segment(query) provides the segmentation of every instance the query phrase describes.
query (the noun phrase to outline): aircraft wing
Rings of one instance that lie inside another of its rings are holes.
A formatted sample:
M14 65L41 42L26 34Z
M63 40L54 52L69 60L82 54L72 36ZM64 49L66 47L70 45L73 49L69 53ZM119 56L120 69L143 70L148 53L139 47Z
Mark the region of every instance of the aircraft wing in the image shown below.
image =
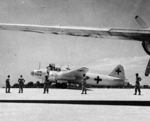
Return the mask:
M89 69L85 67L81 67L83 68L79 68L79 69L67 72L64 74L63 75L71 77L72 76L83 76L83 74L86 74Z
M6 30L21 31L26 32L43 33L47 33L59 35L79 36L84 37L104 38L109 37L113 37L121 39L134 40L138 41L147 40L150 38L150 30L144 29L130 29L106 28L98 28L82 27L64 26L52 26L36 25L18 24L14 24L0 23L0 30Z

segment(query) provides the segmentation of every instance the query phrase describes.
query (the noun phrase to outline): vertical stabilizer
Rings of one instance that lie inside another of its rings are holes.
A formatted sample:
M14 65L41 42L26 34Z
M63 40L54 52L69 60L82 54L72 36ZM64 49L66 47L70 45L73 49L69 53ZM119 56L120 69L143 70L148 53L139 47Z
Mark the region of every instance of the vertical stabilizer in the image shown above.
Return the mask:
M110 76L116 77L121 79L123 80L127 79L125 77L124 69L122 65L118 65L109 75Z

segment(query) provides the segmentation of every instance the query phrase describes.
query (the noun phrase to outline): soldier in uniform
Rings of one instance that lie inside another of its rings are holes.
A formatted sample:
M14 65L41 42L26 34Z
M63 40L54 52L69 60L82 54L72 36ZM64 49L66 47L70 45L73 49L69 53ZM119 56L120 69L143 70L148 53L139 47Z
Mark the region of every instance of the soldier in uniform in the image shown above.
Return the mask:
M134 94L135 96L138 90L139 94L140 95L141 95L140 84L141 79L142 81L141 76L140 78L138 73L134 74L136 75L136 79L135 88L135 94Z
M6 93L10 93L10 75L8 75L8 78L6 80Z
M24 77L23 79L21 74L19 80L18 78L19 86L19 93L23 93L23 89L24 83L25 82Z
M49 90L49 84L48 75L46 73L44 83L44 95L45 93L46 91L48 94Z
M83 74L82 85L82 93L80 94L84 94L84 91L86 95L87 94L86 89L86 82L87 78L85 74Z

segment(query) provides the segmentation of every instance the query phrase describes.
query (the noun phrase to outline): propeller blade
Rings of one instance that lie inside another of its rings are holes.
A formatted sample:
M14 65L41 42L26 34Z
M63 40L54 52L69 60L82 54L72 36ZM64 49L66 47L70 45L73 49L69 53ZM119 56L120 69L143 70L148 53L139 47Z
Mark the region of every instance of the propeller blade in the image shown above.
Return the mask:
M137 15L136 17L135 15L135 18L138 24L144 29L148 29L149 28L147 24L146 24L142 18Z
M41 63L39 61L39 70L41 67Z

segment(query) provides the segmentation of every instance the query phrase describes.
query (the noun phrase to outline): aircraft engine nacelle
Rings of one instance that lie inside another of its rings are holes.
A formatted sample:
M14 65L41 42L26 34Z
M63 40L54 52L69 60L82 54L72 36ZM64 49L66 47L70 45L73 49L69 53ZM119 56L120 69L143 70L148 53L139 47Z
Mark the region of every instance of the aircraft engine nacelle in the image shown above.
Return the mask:
M146 41L143 41L142 44L143 48L148 55L150 55L150 42Z
M49 78L48 79L52 82L56 82L57 80L57 75L55 71L50 71L49 74Z

